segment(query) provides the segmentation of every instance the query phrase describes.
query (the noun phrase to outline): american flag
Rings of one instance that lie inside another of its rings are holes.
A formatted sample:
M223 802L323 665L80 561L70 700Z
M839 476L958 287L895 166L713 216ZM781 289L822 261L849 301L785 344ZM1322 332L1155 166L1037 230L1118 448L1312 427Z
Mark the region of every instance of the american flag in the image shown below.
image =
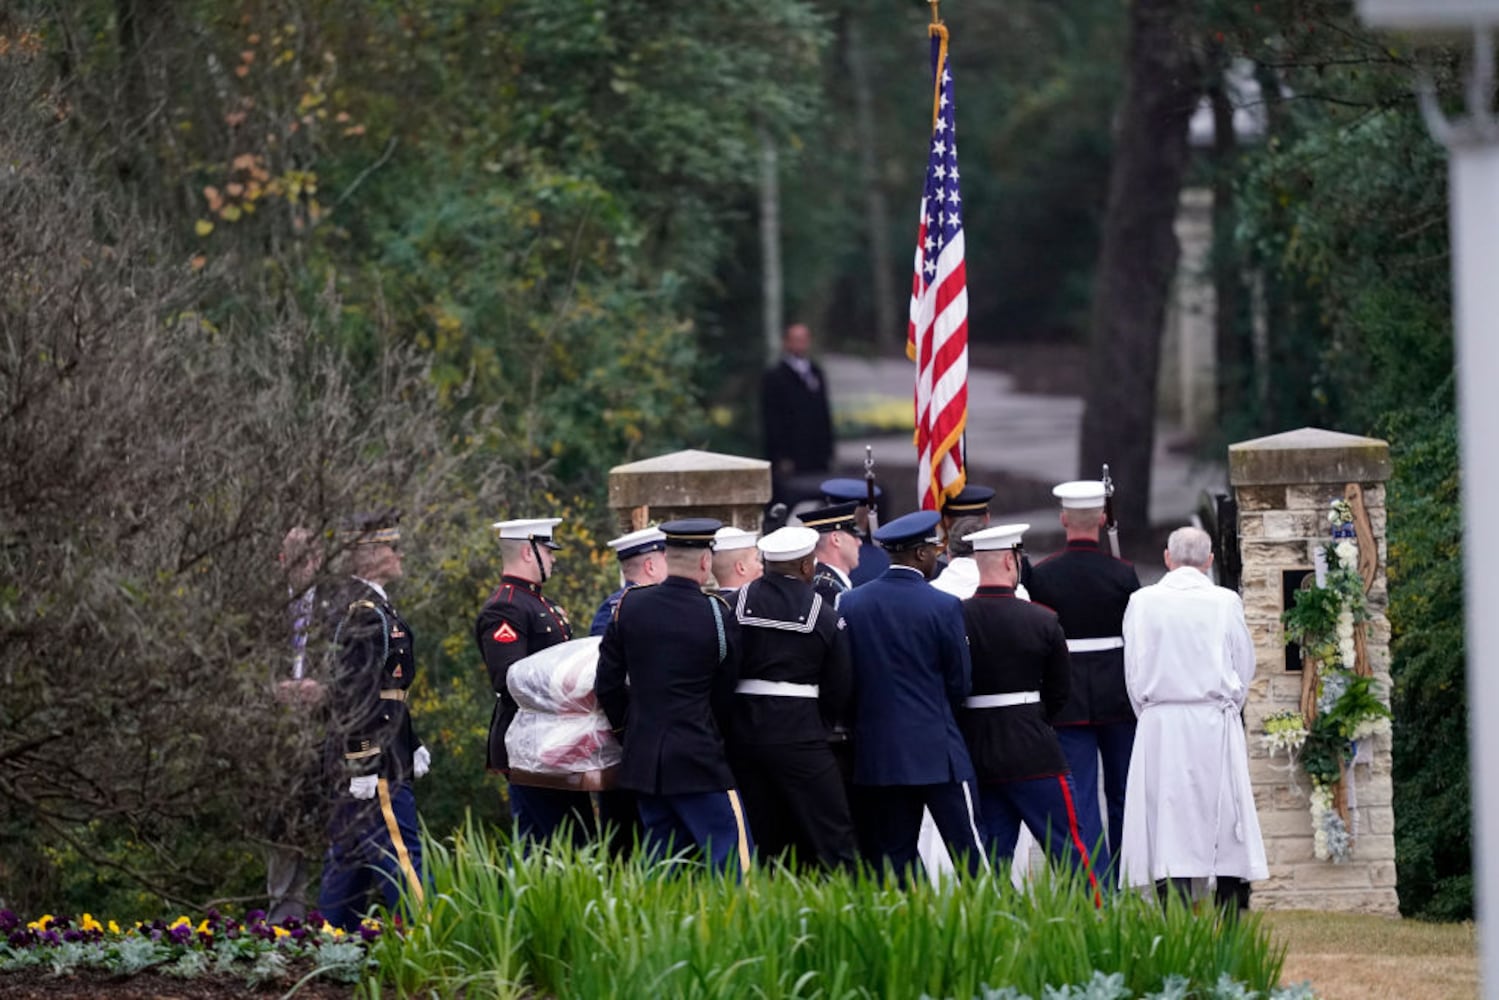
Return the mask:
M933 26L934 115L924 192L921 204L909 314L907 355L917 363L915 390L915 443L918 455L918 494L923 509L940 509L943 499L959 492L965 484L964 439L968 406L968 301L958 162L955 139L951 73L947 63L947 32L941 25Z

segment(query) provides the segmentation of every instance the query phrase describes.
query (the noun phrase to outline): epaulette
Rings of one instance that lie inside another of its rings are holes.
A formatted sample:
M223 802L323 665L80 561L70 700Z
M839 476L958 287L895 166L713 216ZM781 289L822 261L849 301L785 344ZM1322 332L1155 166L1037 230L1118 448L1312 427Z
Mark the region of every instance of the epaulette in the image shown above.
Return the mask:
M375 603L367 599L360 599L350 603L345 615L352 615L356 610L363 609L367 609L375 611L379 614L379 608Z

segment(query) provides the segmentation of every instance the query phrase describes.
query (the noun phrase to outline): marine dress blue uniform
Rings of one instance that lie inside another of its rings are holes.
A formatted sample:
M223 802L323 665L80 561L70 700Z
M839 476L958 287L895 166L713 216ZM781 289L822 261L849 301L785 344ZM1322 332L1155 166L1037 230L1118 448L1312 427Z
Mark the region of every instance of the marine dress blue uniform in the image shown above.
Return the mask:
M1055 610L1068 641L1072 671L1069 700L1053 720L1084 810L1095 809L1100 762L1102 766L1110 850L1117 855L1122 840L1125 791L1137 723L1124 681L1123 617L1132 594L1141 587L1134 566L1105 552L1093 538L1068 540L1063 551L1035 565L1028 587L1032 600ZM1065 509L1094 510L1103 508L1103 483L1079 481L1060 485L1055 490Z
M844 594L839 609L848 631L855 678L854 780L878 803L872 840L879 857L903 875L916 859L923 807L929 810L950 853L976 874L984 863L977 825L975 780L970 757L953 713L970 692L971 669L960 601L931 587L920 569L893 563L880 578ZM875 532L879 544L896 551L935 545L936 511L920 511L892 521Z

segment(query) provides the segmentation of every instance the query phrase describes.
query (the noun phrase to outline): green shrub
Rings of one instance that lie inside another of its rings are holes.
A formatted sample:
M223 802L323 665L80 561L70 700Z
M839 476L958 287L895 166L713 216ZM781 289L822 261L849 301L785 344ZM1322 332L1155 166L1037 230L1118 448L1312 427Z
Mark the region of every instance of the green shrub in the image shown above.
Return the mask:
M679 997L747 996L792 997L977 996L990 987L1012 986L1028 994L1117 974L1130 996L1162 989L1172 975L1183 977L1200 996L1225 977L1266 996L1278 982L1283 956L1252 916L1237 922L1196 915L1174 902L1164 911L1154 900L1123 892L1097 910L1086 885L1060 875L1021 894L1002 873L935 889L923 881L903 890L871 875L801 876L786 870L754 870L741 885L711 873L684 856L664 863L609 863L597 848L536 851L500 847L471 824L450 842L426 844L427 909L413 918L404 936L387 935L371 950L380 972L366 985L372 994L419 995Z

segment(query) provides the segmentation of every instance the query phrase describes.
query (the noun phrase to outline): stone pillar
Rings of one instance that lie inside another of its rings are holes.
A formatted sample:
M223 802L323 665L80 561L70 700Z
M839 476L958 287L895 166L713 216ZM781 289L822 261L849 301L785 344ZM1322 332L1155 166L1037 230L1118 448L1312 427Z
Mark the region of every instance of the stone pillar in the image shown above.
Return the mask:
M614 467L609 474L609 505L618 515L622 533L679 517L711 517L738 528L759 531L764 508L771 498L771 473L768 461L695 450L686 450Z
M1242 592L1248 624L1256 646L1256 673L1245 708L1252 785L1269 862L1270 879L1253 887L1255 909L1310 909L1397 915L1390 737L1375 737L1369 762L1350 767L1357 803L1350 818L1357 835L1351 859L1342 863L1316 860L1308 807L1310 783L1298 766L1289 772L1284 754L1271 759L1260 738L1267 715L1298 708L1302 681L1300 670L1289 669L1280 616L1286 605L1287 572L1314 570L1313 552L1330 541L1329 508L1350 483L1360 485L1379 557L1374 579L1366 597L1371 619L1367 649L1373 675L1388 704L1390 681L1385 489L1390 473L1389 448L1385 441L1309 428L1231 445L1229 451L1229 477L1237 500L1239 545L1243 561Z

